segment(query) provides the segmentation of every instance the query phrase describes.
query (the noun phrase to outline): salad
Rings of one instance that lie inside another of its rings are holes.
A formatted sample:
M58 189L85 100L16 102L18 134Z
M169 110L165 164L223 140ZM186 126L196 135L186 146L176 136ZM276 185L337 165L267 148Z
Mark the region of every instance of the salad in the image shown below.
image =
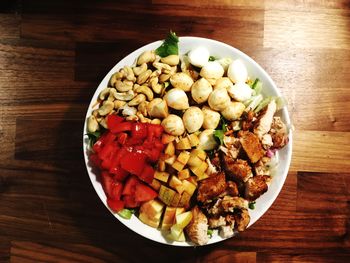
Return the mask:
M89 160L98 171L98 175L106 195L108 207L123 218L130 218L134 214L144 223L161 231L168 240L179 241L190 241L199 245L207 244L213 233L226 238L234 235L235 231L244 231L250 222L249 210L254 209L255 201L268 190L268 186L273 177L273 171L278 162L278 150L288 144L288 128L276 114L283 106L283 100L278 97L263 97L263 83L249 74L245 65L241 60L229 57L213 57L205 46L197 46L185 54L179 54L178 39L175 33L171 32L161 46L154 50L142 52L133 65L125 66L111 76L108 86L101 91L90 115L87 120L87 133L90 139Z

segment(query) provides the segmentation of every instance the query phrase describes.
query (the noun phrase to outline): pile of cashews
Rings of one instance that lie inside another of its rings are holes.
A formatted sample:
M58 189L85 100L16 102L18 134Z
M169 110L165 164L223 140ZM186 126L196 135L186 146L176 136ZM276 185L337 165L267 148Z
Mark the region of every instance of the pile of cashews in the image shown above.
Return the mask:
M167 133L174 136L182 136L193 133L199 134L200 147L205 150L212 150L217 146L213 133L219 124L221 115L228 121L239 120L246 108L242 102L249 99L253 94L253 89L246 83L250 81L246 67L240 59L222 58L210 62L210 54L207 48L201 46L192 50L185 55L171 55L164 57L157 56L155 51L145 51L137 59L134 66L125 66L111 76L108 86L100 92L98 99L98 107L94 109L87 121L88 132L98 131L101 126L107 129L106 118L109 114L116 113L123 116L128 120L146 123L161 124Z

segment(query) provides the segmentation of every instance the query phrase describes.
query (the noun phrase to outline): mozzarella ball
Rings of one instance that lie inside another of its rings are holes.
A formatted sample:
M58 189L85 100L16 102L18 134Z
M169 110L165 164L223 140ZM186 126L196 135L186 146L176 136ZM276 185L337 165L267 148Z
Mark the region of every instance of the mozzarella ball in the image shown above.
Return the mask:
M210 94L213 90L212 86L211 85L205 78L202 78L198 80L192 85L191 92L191 94L194 101L195 101L199 104L203 103L207 101Z
M209 60L210 55L208 50L204 47L197 47L189 52L188 54L189 62L193 65L200 68L204 66Z
M185 130L184 125L182 120L179 116L172 114L169 115L169 116L164 119L163 120L161 124L166 132L171 135L178 136L182 135L183 134Z
M165 96L164 97L165 100L168 106L174 109L179 110L184 110L190 107L189 106L188 98L184 90L178 88L174 88L170 90L169 90Z
M233 83L246 82L248 78L248 73L246 67L241 60L237 59L238 60L234 60L230 65L227 72L228 77L230 78Z
M218 111L224 110L229 104L230 102L231 101L226 89L224 88L220 88L213 90L213 92L209 95L208 102L208 103L211 109Z
M222 77L224 74L224 69L218 61L209 61L201 70L199 75L208 80L210 84L214 85L218 79Z
M250 98L251 98L253 91L248 84L240 82L228 88L228 92L231 97L237 101L244 101L249 99Z
M236 120L240 118L245 109L245 105L243 103L239 102L231 102L228 107L221 111L221 113L226 120L232 121Z
M220 113L217 112L213 110L206 106L205 105L202 109L202 111L204 115L204 119L202 127L205 129L215 129L218 125L220 121Z
M171 85L175 88L178 88L183 90L186 92L190 91L191 89L191 87L194 82L192 78L188 75L187 74L182 72L178 72L171 76L170 81Z
M215 149L218 145L218 144L214 136L214 130L212 129L205 129L199 136L199 143L198 148L200 148L207 151Z
M202 126L204 119L204 115L200 108L193 106L189 108L188 108L183 115L182 119L185 127L188 132L188 133L192 133L198 131Z

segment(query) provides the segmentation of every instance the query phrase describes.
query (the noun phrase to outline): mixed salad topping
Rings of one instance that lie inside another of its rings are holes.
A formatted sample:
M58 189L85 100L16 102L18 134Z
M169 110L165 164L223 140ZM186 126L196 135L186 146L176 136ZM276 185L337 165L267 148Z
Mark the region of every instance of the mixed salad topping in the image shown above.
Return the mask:
M249 75L246 66L241 60L229 57L219 58L213 56L205 46L199 46L185 54L179 54L178 39L175 33L171 32L158 49L142 52L133 65L125 66L111 76L108 86L100 92L97 102L87 120L87 130L90 141L89 160L99 171L99 177L106 195L109 208L123 218L129 218L134 214L144 223L160 230L169 241L191 241L196 244L202 245L208 242L214 231L224 238L232 236L235 231L244 231L250 222L249 209L254 209L255 200L267 191L276 165L276 151L288 143L288 130L277 113L283 105L283 101L277 97L266 97L262 96L263 83Z

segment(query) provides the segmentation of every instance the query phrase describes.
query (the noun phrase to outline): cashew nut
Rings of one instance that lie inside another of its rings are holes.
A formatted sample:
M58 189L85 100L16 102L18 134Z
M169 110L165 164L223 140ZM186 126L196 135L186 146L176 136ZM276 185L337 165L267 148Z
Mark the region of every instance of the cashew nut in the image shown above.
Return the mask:
M158 70L164 73L170 73L170 72L172 69L170 65L163 63L158 62L154 62L152 65Z
M109 84L110 86L114 86L116 82L118 79L122 79L124 76L124 72L117 72L113 74L110 79Z
M92 111L92 115L96 118L99 117L98 110L96 109Z
M115 93L114 96L117 100L128 101L132 100L133 99L135 95L133 91L131 90L128 91L124 93Z
M139 119L137 116L133 115L131 116L127 116L125 119L128 121L138 121Z
M110 113L114 108L114 103L110 101L105 101L102 106L98 109L98 112L100 116L104 116Z
M143 116L145 115L141 114L143 113L137 112L136 115L142 124L143 123L150 123L151 121L152 120Z
M99 124L106 129L108 129L106 118L101 118Z
M153 92L149 87L142 85L144 86L139 86L133 89L137 93L141 93L146 95L148 101L154 100L153 99ZM136 83L135 85L137 85Z
M147 105L150 103L146 101L141 102L138 106L138 111L145 116L149 115L148 114L147 109Z
M159 69L155 70L154 70L149 77L149 79L154 78L152 77L157 77L162 73L161 70L157 70Z
M150 121L152 122L149 123L154 124L161 124L161 120L156 118Z
M146 96L143 94L139 94L127 104L130 106L136 106L140 104L141 102L146 101Z
M135 76L133 71L132 68L128 66L124 66L125 76L127 80L132 81L134 82L135 80Z
M96 116L91 115L88 119L87 122L87 126L88 132L94 132L99 129L99 125L95 117Z
M116 89L120 92L126 92L132 89L133 85L133 82L127 80L121 81L122 80L117 80L115 84Z
M161 62L165 63L171 66L174 66L179 64L179 55L169 55L166 57L161 58Z
M114 103L114 109L118 110L118 109L122 107L127 103L125 101L117 100L115 100Z
M163 84L159 84L158 81L158 77L154 77L152 78L151 78L149 82L149 86L151 86L153 91L157 94L160 94L164 86Z
M112 101L112 103L115 99L115 95L117 92L115 88L111 88L109 94L108 98L107 99L108 101Z
M106 88L102 90L99 95L99 99L101 100L105 100L106 99L106 95L107 97L110 93L110 88Z
M137 64L138 65L142 65L140 64L146 63L153 62L156 58L155 52L153 51L145 51L138 57Z
M164 73L160 75L159 78L159 82L162 83L163 83L169 80L171 76L171 74L164 74Z
M146 71L140 74L137 78L137 84L141 84L140 85L146 82L150 75L151 75L152 71L150 70L146 70Z
M136 76L138 76L147 70L147 65L148 64L144 63L142 64L138 67L133 67L133 71Z

